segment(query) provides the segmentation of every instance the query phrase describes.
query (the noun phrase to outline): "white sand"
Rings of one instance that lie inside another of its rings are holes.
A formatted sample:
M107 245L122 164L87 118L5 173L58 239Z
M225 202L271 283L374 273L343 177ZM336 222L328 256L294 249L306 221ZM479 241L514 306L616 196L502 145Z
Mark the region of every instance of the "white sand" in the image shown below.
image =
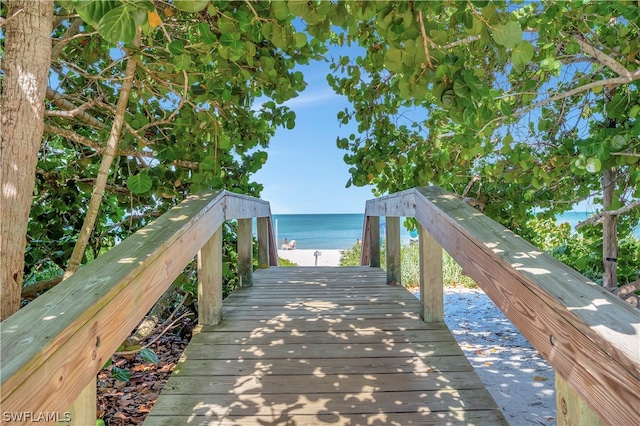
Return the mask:
M316 266L316 260L315 253L318 252L321 254L317 257L317 266L339 266L340 254L340 250L331 249L329 250L321 250L295 249L293 250L278 250L278 256L291 261L295 263L299 266Z

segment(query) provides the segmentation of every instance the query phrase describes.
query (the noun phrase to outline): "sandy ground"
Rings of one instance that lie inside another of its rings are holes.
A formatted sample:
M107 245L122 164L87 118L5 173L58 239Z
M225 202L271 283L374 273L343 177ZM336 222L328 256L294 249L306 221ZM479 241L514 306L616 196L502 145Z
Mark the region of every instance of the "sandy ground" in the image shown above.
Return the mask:
M556 425L556 414L554 372L549 365L527 341L488 297L480 289L454 288L445 288L445 321L469 360L512 426L531 425ZM300 250L279 250L279 256L296 263L300 266L314 266L316 259L314 255L316 250ZM317 250L321 253L317 259L317 266L339 266L340 250Z
M293 250L278 250L279 257L289 260L295 263L299 266L315 266L316 259L315 254L316 252L320 253L317 258L317 266L339 266L340 254L340 250L321 250L295 249Z

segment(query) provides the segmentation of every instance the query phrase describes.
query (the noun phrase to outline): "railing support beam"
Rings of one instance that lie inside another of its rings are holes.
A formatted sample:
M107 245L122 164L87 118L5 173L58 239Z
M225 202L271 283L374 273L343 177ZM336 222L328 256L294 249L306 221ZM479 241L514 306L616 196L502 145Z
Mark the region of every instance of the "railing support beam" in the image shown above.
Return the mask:
M258 249L258 268L268 268L269 264L269 224L270 218L266 217L259 217L257 220Z
M380 216L369 216L369 237L370 257L370 261L369 265L372 267L380 267Z
M555 375L556 396L557 412L557 426L587 425L592 426L602 426L605 424L601 419L574 390L570 386L557 372Z
M253 272L253 260L252 219L238 219L237 251L238 257L238 269L240 281L240 285L243 287L251 287L253 284L252 276Z
M421 316L426 323L439 322L444 322L443 295L443 269L442 260L443 252L442 248L426 229L422 225L418 225L419 235L420 267L420 288Z
M222 302L223 298L222 269L222 227L218 227L210 239L200 250L198 254L198 321L200 325L218 325L222 319Z
M391 285L401 285L401 268L400 253L401 249L400 232L400 217L396 216L386 216L386 249L387 271L387 283Z
M95 424L97 418L96 405L97 380L95 376L81 392L77 398L69 408L63 413L58 413L59 417L59 421L54 424L57 426L82 426Z

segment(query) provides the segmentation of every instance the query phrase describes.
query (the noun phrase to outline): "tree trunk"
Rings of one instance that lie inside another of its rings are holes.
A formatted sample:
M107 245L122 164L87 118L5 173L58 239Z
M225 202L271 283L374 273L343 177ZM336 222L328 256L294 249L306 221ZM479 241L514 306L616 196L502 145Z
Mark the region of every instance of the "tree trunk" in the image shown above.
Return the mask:
M617 215L611 214L605 214L603 222L603 264L604 268L603 281L603 287L611 291L617 289L617 260L618 250L616 226L617 222ZM603 210L607 211L612 203L614 194L616 174L614 169L605 169L603 181Z
M11 0L6 3L8 9L5 30L4 80L0 110L0 241L0 301L0 320L4 320L19 309L22 286L27 227L32 200L36 169L43 130L44 102L51 60L51 36L54 4L53 0Z
M67 268L64 275L64 280L77 271L82 261L83 256L97 218L109 175L110 168L113 162L117 149L122 127L124 123L128 103L133 80L135 75L136 61L133 57L129 56L127 62L124 78L117 103L115 115L109 138L107 142L90 202L84 222L73 251ZM139 45L140 39L139 30L133 45Z

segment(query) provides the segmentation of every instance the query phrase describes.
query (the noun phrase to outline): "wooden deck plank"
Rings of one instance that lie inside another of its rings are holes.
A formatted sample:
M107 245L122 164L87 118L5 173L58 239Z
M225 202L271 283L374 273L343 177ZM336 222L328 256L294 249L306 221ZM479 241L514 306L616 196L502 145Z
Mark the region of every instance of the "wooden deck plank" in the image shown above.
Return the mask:
M320 371L325 374L365 374L371 371L372 367L387 373L397 372L402 373L412 372L419 374L433 372L464 371L469 372L474 370L466 359L456 356L443 356L441 357L430 357L426 360L419 357L396 358L382 357L344 358L317 360L309 360L309 368L315 371ZM299 374L300 370L298 363L290 359L269 360L269 368L265 371L264 362L260 359L252 361L244 360L240 363L234 363L234 368L237 373L254 374L259 371L267 375L292 375ZM229 360L220 360L214 359L198 360L192 359L187 362L178 364L173 374L177 376L196 376L206 372L207 376L229 376L229 364L235 361Z
M150 425L199 424L247 425L268 424L315 425L338 424L474 424L497 425L507 423L444 323L426 324L419 319L419 301L402 287L386 286L386 274L378 268L272 268L256 271L252 288L238 291L224 301L224 318L220 325L199 328L145 422Z

